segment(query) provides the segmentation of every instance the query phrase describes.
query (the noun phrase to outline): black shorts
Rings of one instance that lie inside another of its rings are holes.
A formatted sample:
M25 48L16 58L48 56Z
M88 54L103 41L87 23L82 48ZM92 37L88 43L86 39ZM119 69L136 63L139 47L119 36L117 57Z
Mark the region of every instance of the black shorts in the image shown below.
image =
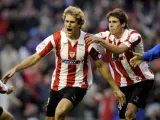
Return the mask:
M1 116L3 112L3 109L0 105L0 116Z
M59 91L55 91L51 90L50 93L50 95L47 107L47 111L46 115L49 116L55 116L55 111L58 104L61 100L62 98L66 98L71 101L74 107L81 101L86 93L87 89L76 87L66 87L64 88Z
M154 80L147 80L145 81L144 81L137 83L136 84L124 87L120 87L121 91L125 94L126 98L126 104L122 107L121 111L119 108L119 117L122 119L126 118L125 117L125 113L127 106L128 103L132 103L138 108L145 108L145 106L147 103L147 102L149 95L151 92L153 88L153 86Z

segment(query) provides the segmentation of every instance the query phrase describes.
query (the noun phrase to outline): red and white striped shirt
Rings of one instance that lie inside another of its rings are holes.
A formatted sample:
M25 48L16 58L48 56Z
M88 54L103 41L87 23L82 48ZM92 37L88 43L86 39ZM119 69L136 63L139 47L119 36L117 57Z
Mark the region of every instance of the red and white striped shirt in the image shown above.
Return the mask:
M79 39L78 38L73 46L71 43L71 42L62 29L61 31L54 33L56 34L51 35L48 37L37 46L36 50L38 54L42 57L46 55L53 50L55 51L56 57L56 67L53 73L51 87L53 90L57 91L65 87L75 87L88 88L92 83L92 79L93 81L91 66L89 58L89 54L91 56L93 60L98 60L99 58L99 54L96 49L96 44L91 44L93 45L88 46L85 41L85 37L86 33L82 31L81 32Z
M154 75L146 62L144 62L135 68L134 68L129 64L129 60L134 56L133 53L133 52L142 53L144 52L143 42L141 36L137 31L130 29L126 29L124 32L124 33L120 39L116 39L109 31L103 32L102 32L95 34L105 40L109 40L107 41L112 44L117 46L121 44L122 43L126 45L129 48L128 51L120 54L116 54L112 53L106 49L106 54L107 60L109 64L112 76L120 87L127 86L134 84L141 81L154 79Z

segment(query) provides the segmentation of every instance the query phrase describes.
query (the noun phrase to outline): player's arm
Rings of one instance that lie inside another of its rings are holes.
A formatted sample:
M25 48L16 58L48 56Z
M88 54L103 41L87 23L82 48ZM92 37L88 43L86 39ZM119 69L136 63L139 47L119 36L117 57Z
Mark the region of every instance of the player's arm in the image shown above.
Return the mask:
M9 78L10 78L17 72L24 69L34 65L35 64L39 61L41 57L40 56L38 53L36 53L32 55L27 58L19 64L14 67L5 74L2 78L3 82L6 83Z
M157 45L148 51L142 54L144 55L142 56L144 61L148 61L148 62L158 58L160 58L160 44Z
M8 72L4 75L2 79L4 83L6 83L8 79L12 77L15 73L19 71L27 68L32 66L37 63L40 59L48 54L52 51L53 45L51 41L53 40L53 35L51 35L49 36L40 43L36 48L36 53L30 56L23 61L19 64L13 68Z
M90 34L86 36L87 45L88 44L90 44L94 42L101 44L103 47L107 49L113 53L120 54L128 50L129 49L128 46L122 43L118 46L110 44L109 42L101 38L96 36L97 35L92 35Z
M97 68L101 74L109 83L114 90L119 90L119 89L112 77L108 68L107 66L106 68L106 65L101 59L102 56L101 55L98 51L98 49L97 51L98 47L97 44L94 43L89 46L90 47L89 51L90 55L95 62Z
M110 44L109 42L100 38L99 39L99 43L105 48L113 53L120 54L124 52L128 51L128 47L126 45L122 43L118 46Z
M114 80L111 75L109 70L105 63L100 59L98 60L96 60L95 63L98 70L104 78L104 79L108 81L108 82L115 91L119 90L119 88L116 84Z
M115 93L118 98L119 96L120 103L119 101L121 108L125 103L126 101L125 96L120 90L116 83L115 82L112 76L111 75L111 74L108 67L106 65L101 59L97 60L96 59L95 63L98 70L104 78L106 81L107 79L107 81L111 86L114 90Z
M100 58L101 58L101 54L96 50L97 46L95 44L91 44L89 48L90 48L89 51L90 54L92 58L95 62L96 66L98 70L105 79L105 80L109 81L108 82L114 90L114 91L116 95L119 99L120 106L123 106L124 105L126 101L125 96L120 90L118 86L116 84L112 77L110 72L108 68L105 64Z
M130 59L130 64L134 67L138 66L139 65L144 61L148 61L147 62L151 61L160 57L160 44L157 45L150 50L146 52L142 53L144 54L138 53L134 53L134 57Z
M40 59L41 58L39 54L37 53L36 53L32 55L27 58L19 64L18 65L14 67L15 71L17 72L24 69L32 66L36 64Z

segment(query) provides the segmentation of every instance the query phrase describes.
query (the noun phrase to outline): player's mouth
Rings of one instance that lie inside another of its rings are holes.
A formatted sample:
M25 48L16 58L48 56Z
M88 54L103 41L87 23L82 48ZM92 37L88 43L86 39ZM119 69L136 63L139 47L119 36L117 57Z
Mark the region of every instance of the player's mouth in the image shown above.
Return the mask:
M67 28L67 32L70 33L72 33L72 29L71 28Z

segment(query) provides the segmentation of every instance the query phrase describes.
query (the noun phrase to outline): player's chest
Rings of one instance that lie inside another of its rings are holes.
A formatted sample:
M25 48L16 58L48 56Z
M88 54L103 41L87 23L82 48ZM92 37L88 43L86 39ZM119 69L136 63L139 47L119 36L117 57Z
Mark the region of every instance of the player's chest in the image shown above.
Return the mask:
M75 43L74 45L69 42L68 43L62 44L60 49L59 52L60 50L60 55L62 59L68 59L77 60L75 59L80 60L84 60L84 58L87 54L87 49L85 45L86 44L81 44Z

